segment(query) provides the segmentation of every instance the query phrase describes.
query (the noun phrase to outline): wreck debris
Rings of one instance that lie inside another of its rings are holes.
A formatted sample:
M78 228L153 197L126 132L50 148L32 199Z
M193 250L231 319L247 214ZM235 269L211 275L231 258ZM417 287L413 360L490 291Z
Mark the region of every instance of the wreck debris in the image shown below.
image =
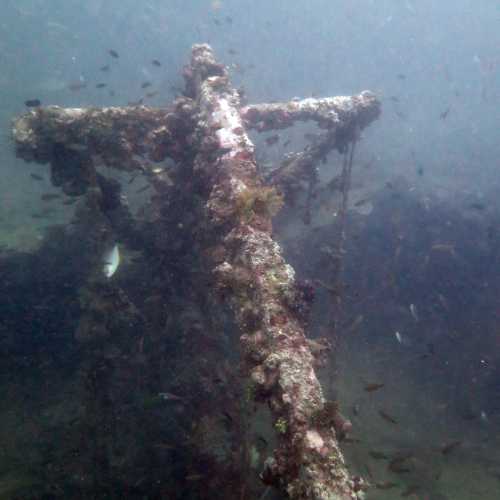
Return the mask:
M307 185L308 193L311 193L318 180L317 175L317 164L324 159L331 150L336 147L335 132L326 132L320 139L316 140L314 144L308 146L301 152L288 154L283 160L280 166L269 173L266 177L266 182L275 186L283 193L288 204L294 206L298 193L303 189L303 185Z
M350 162L346 161L341 178L334 178L327 188L331 191L334 187L341 189L343 194L343 205L348 204L345 193L350 186L345 174L347 165L351 165L354 146L359 137L360 131L380 115L380 104L371 92L365 91L355 97L342 96L322 99L311 98L283 103L277 103L246 106L240 112L247 127L262 132L270 130L287 128L299 121L314 121L323 132L316 134L305 134L313 140L302 152L287 154L280 166L269 173L265 181L276 186L284 193L286 201L291 205L295 204L297 194L306 187L307 195L304 222L309 224L312 199L317 197L316 187L318 183L317 166L320 162L325 162L328 154L335 149L347 155L350 143Z
M71 195L87 193L88 203L97 199L95 215L108 213L106 181L94 168L100 163L121 170L141 170L152 184L158 183L147 163L171 158L186 167L186 174L177 176L178 188L204 199L202 214L190 229L213 271L214 293L229 303L240 331L246 369L250 376L253 396L259 401L267 402L272 413L278 444L273 457L267 460L261 478L266 484L283 488L292 499L341 500L361 498L365 487L363 480L348 473L338 442L351 428L351 424L339 413L337 405L326 401L315 373L315 355L305 335L308 314L314 295L312 284L298 282L292 268L284 260L280 247L272 238L272 219L283 203L282 191L287 197L287 180L304 175L312 183L316 163L334 148L344 152L360 131L379 116L379 102L370 92L364 92L358 96L300 100L281 104L263 104L241 108L240 93L231 86L226 68L217 62L209 45L194 45L190 65L185 68L186 92L167 109L154 109L143 106L95 109L65 109L54 106L32 110L14 121L13 133L18 157L52 165L52 183ZM254 146L247 134L247 127L262 131L289 127L299 120L313 120L325 131L317 142L275 171L269 186L259 177L254 155ZM108 234L125 231L119 219L108 217ZM127 222L131 216L121 209Z

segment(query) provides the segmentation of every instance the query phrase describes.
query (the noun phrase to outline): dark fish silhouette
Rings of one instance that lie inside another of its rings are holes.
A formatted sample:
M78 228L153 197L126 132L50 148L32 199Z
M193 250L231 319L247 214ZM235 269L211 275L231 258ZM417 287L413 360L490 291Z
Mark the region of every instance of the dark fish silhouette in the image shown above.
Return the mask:
M32 178L35 180L39 181L43 181L45 179L42 176L35 173L31 173L30 176Z
M419 359L424 360L422 359L426 359L431 356L435 354L435 349L434 344L430 343L429 342L426 346L427 348L427 352L419 356Z
M408 497L418 492L421 488L419 485L410 485L406 490L401 493L401 496L404 497Z
M46 194L42 194L41 199L43 201L50 201L61 198L61 195L56 193L44 193Z
M403 456L395 458L389 462L388 469L392 472L396 473L397 474L407 473L411 471L410 467L409 466L406 462L410 457L411 459L411 455L409 456Z
M139 173L135 173L135 175L134 173L130 179L129 178L128 184L132 184L135 180L140 174Z
M184 479L187 481L200 481L206 477L206 475L193 473L193 474L186 475Z
M267 440L263 437L259 435L257 437L257 442L261 445L267 448L268 444Z
M390 458L388 455L383 452L378 451L374 450L370 450L372 451L369 451L369 455L373 458L377 460L386 460Z
M230 413L226 411L222 411L221 413L223 417L223 419L227 426L232 427L234 423L234 419L230 414Z
M275 134L265 139L266 144L269 146L270 146L276 143L280 140L280 136L277 134Z
M475 202L470 205L471 210L472 209L473 209L481 211L485 210L486 206L483 203L479 202Z
M365 198L360 200L359 200L356 202L354 204L355 207L360 207L366 204L369 200L370 199Z
M456 440L444 445L441 449L441 453L446 456L450 454L451 453L462 444L462 440Z
M361 439L357 438L350 437L347 437L343 438L342 442L346 444L354 444L361 443L362 441Z
M140 188L135 191L136 193L140 193L145 191L151 188L151 186L152 185L148 184L147 185Z
M112 49L109 49L108 51L109 55L116 59L120 57L119 56L118 52Z
M387 413L383 410L379 410L378 412L381 417L382 418L388 422L394 425L395 425L398 423L396 419Z
M99 89L106 87L108 85L105 83L98 83L97 85L96 83L96 88Z
M138 106L143 104L144 100L142 97L141 99L140 99L136 101L129 101L128 104L130 106Z
M41 101L38 99L31 99L24 101L25 106L30 107L37 107L41 105Z
M38 213L34 213L30 216L34 219L41 219L48 218L50 214L46 213L42 213L36 214Z
M68 87L69 90L75 92L87 87L87 84L84 82L78 81L69 84Z
M440 113L440 115L439 115L441 120L445 120L447 117L451 109L451 107L448 107L447 109Z
M110 67L109 65L105 65L99 68L99 70L103 72L105 72L109 71Z
M141 88L144 89L149 87L153 85L152 84L150 81L146 81L141 84Z
M398 484L394 482L388 481L383 481L375 483L375 486L377 489L386 490L394 488L398 486Z
M367 392L373 392L378 390L384 387L386 385L383 383L371 383L366 385L365 384L364 390Z
M159 60L155 59L153 59L152 62L153 65L159 67L161 66L161 62Z

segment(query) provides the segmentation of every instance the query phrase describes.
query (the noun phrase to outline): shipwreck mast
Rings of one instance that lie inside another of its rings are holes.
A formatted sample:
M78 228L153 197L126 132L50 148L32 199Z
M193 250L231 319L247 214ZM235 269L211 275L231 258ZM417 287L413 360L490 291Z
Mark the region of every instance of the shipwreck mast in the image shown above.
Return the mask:
M282 191L298 180L309 178L317 163L333 149L341 150L380 114L380 104L369 91L353 97L335 97L241 107L239 94L231 85L226 68L216 60L209 45L194 45L191 62L185 69L186 93L168 108L156 109L143 106L118 108L86 109L40 108L28 112L14 121L13 133L18 157L51 165L53 183L71 196L94 193L93 209L97 212L107 210L106 197L113 191L95 168L98 163L122 170L142 170L153 183L163 183L162 174L156 175L146 160L161 161L168 157L178 162L188 163L196 182L186 178L184 188L188 193L194 184L203 186L202 193L205 198L201 218L190 230L195 234L213 279L211 293L228 301L240 332L244 362L256 400L267 403L272 413L278 445L261 475L264 482L282 489L293 499L344 500L362 498L364 486L362 479L349 475L338 441L346 426L335 405L326 401L314 369L317 348L312 349L305 332L312 293L311 287L296 280L294 270L285 262L279 245L272 237L272 217L283 204ZM254 147L246 132L251 128L261 131L291 127L296 121L314 120L324 132L322 139L278 168L266 184L259 174L255 160ZM115 198L113 207L127 219L130 215ZM120 230L116 217L108 219L113 231Z

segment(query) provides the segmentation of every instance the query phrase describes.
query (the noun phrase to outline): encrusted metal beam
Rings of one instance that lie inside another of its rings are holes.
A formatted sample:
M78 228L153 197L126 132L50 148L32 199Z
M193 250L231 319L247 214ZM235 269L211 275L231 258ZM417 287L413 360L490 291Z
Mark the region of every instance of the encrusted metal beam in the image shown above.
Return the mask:
M250 105L241 109L241 114L247 127L262 131L287 128L293 125L298 121L315 121L319 127L331 130L335 128L347 128L351 125L356 125L362 129L378 117L380 110L380 104L375 95L367 90L356 96L340 96L324 98L309 98L301 100L297 99L289 102Z
M212 233L214 272L218 290L229 300L239 327L246 363L257 399L269 403L279 443L262 476L265 482L282 487L293 499L338 500L354 499L362 496L362 481L349 476L338 442L338 434L347 430L348 424L340 416L335 405L326 402L314 369L314 356L305 334L306 319L313 292L308 285L298 283L293 269L285 262L279 245L273 240L271 218L281 205L281 196L272 188L264 186L258 175L254 155L254 147L246 132L245 123L250 121L261 129L276 128L289 125L292 117L284 117L283 113L294 114L294 119L315 118L324 123L327 115L333 126L344 127L343 116L354 122L356 115L370 108L373 117L377 117L378 102L369 95L356 99L345 98L317 101L321 117L315 116L312 105L301 111L299 103L283 105L266 105L257 112L258 107L240 108L239 94L230 84L225 68L217 63L209 45L194 46L191 64L186 71L188 86L193 92L208 130L212 131L213 141L208 153L200 151L195 160L195 169L206 177L210 192L206 205L207 229ZM343 114L333 110L346 103L349 111ZM331 104L330 111L325 112L325 101ZM220 151L215 158L211 153L211 148Z
M184 158L185 139L192 131L190 118L193 113L193 102L187 98L179 98L170 107L163 109L157 109L144 106L93 108L64 108L56 106L42 107L29 111L13 121L12 133L15 143L17 157L40 163L52 162L62 148L70 154L92 158L92 160L120 170L131 170L143 168L143 159L154 161L163 161L167 156L177 160Z

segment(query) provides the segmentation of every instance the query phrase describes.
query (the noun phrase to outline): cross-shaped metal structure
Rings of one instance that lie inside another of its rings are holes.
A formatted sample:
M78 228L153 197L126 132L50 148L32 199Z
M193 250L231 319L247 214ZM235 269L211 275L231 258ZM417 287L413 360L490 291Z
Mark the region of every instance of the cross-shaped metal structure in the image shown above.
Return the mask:
M210 246L204 253L207 264L212 270L213 288L229 301L240 333L244 360L256 400L267 402L273 416L278 443L273 457L268 458L261 476L264 482L282 488L293 499L340 500L362 498L364 486L362 479L349 475L338 441L348 426L334 404L326 402L313 365L319 346L307 340L305 333L311 290L297 281L292 267L285 262L279 245L273 240L271 219L283 202L283 195L311 176L319 162L333 149L344 150L360 131L379 116L380 104L370 91L351 97L312 98L288 102L242 106L239 92L231 86L227 69L217 61L209 45L194 45L190 64L184 70L186 93L163 110L143 106L82 109L66 109L55 106L31 110L14 121L13 132L17 155L29 161L51 164L53 183L70 196L79 196L92 190L100 192L101 208L107 195L106 184L96 170L98 164L126 171L141 170L154 183L161 185L163 173L149 164L169 158L183 165L185 189L202 186L201 196L205 196L203 220L192 231L202 229ZM311 119L325 132L321 138L302 152L287 158L265 182L256 165L254 147L246 130L265 131L284 128Z

